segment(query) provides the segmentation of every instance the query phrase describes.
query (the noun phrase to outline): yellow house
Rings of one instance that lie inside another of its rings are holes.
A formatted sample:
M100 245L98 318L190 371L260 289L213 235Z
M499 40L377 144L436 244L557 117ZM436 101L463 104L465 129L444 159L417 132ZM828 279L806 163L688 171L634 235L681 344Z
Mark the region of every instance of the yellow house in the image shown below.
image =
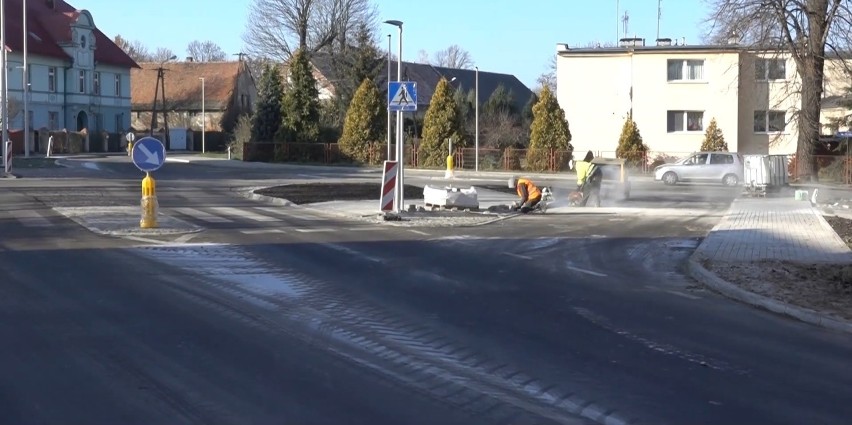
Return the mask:
M798 135L795 117L800 102L799 83L794 61L788 53L749 50L737 45L698 45L672 44L670 39L659 39L654 45L646 46L644 39L622 39L618 47L573 49L564 44L557 44L557 98L566 115L573 136L572 143L577 151L592 150L606 156L613 156L624 120L631 111L646 144L651 149L651 156L659 154L680 155L699 150L708 124L713 117L722 131L730 150L746 154L794 154ZM826 96L837 94L844 89L835 74L827 75L832 81L826 84Z

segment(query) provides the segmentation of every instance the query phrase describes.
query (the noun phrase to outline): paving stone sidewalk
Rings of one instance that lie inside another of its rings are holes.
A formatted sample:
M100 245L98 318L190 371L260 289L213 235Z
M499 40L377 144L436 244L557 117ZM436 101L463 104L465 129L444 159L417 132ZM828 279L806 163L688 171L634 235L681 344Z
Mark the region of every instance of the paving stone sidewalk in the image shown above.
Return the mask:
M822 217L821 213L808 202L777 198L760 198L756 199L738 199L734 201L729 212L705 239L696 252L702 259L717 262L753 262L763 260L792 261L820 263L841 263L852 262L852 252L826 221Z
M727 213L702 242L689 261L688 268L691 275L698 281L730 298L817 325L852 333L852 297L849 293L852 277L848 276L852 270L852 251L822 216L821 212L807 201L798 201L788 198L735 199Z

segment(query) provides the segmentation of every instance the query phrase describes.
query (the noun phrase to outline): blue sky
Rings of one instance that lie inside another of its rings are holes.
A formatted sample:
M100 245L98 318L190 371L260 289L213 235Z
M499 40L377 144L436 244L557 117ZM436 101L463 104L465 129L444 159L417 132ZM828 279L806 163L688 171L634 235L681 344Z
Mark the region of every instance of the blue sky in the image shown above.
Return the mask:
M376 0L381 20L394 19L404 21L403 60L416 60L421 48L431 53L456 43L469 52L481 70L513 74L532 89L538 75L545 71L548 58L554 54L556 43L567 43L572 46L597 41L615 41L620 34L621 25L616 13L616 0L434 0L425 1ZM144 0L144 7L139 7L140 3L114 0L66 0L75 7L90 10L98 27L111 38L118 34L128 39L141 41L152 50L158 47L167 47L183 58L188 43L194 40L212 40L230 54L241 50L249 0ZM708 12L703 0L663 0L662 5L661 37L684 38L688 44L700 43L702 31L701 24ZM653 43L657 29L657 0L619 0L621 15L627 10L630 17L628 32ZM378 29L384 48L387 33L393 33L394 53L396 49L396 29L382 24Z

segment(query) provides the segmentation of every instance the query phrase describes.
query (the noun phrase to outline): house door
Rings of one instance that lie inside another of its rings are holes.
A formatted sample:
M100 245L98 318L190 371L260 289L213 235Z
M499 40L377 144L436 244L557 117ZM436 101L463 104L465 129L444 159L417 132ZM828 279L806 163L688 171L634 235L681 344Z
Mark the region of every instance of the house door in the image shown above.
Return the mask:
M77 116L77 131L81 131L86 128L88 127L88 116L86 112L84 111L80 111Z

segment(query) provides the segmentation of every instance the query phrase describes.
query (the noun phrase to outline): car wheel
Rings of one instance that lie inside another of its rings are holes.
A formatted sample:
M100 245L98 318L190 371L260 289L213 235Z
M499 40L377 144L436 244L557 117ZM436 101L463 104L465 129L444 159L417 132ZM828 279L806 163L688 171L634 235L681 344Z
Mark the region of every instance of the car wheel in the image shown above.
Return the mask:
M669 171L671 172L667 172L663 175L662 180L666 185L673 185L677 183L678 179L677 175L673 172Z
M739 182L737 176L733 174L727 174L723 179L723 184L730 187L736 186Z

